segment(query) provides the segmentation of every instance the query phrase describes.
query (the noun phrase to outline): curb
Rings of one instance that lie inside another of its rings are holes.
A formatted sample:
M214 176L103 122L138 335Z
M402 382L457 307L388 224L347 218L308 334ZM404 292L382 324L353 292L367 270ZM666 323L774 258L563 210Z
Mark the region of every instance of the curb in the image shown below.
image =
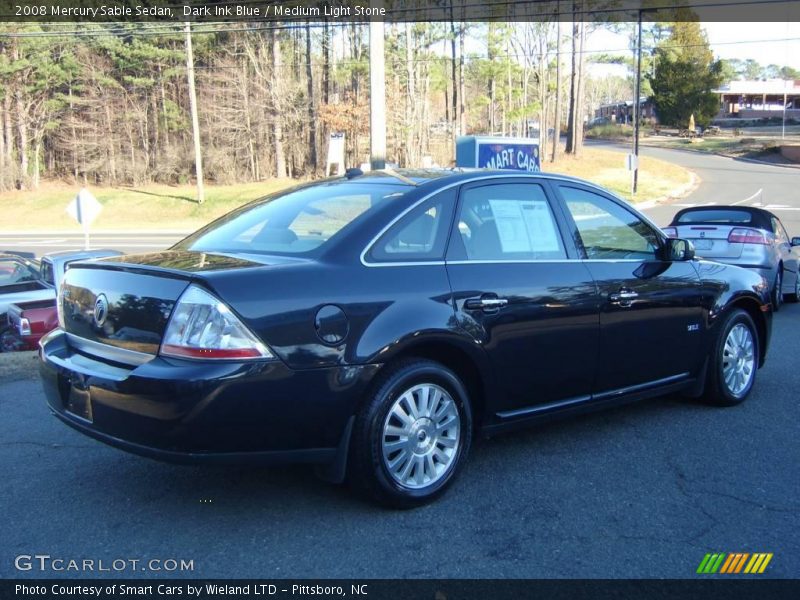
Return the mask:
M649 209L661 204L666 204L673 201L685 198L696 190L702 182L701 178L693 171L686 169L690 175L690 182L680 187L673 190L668 194L654 199L639 203L631 202L632 206L640 210L644 210Z

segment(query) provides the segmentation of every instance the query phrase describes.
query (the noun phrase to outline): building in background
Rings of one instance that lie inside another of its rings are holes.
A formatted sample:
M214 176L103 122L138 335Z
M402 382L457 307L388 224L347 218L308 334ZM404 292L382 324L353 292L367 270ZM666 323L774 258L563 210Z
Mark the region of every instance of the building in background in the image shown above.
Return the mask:
M623 124L632 124L633 120L633 100L621 100L621 101L605 104L601 104L599 108L595 110L595 119L608 119L609 122ZM641 117L644 122L649 122L655 119L655 113L652 101L645 97L640 97L640 105Z
M733 81L715 91L720 97L720 112L717 118L740 118L744 119L783 118L785 106L785 119L800 119L800 81L775 79L773 80L749 80Z

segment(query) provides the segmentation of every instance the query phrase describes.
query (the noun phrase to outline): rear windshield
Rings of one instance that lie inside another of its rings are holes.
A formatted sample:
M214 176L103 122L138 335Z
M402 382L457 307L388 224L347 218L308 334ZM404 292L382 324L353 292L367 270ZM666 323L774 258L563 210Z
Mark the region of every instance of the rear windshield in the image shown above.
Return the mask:
M412 186L402 185L386 185L335 182L294 189L267 197L247 205L214 222L177 244L176 249L212 252L230 252L288 254L312 253L349 225L363 218L366 214L387 202L403 195Z
M731 210L710 209L706 210L701 210L691 211L681 214L678 218L677 223L721 223L748 224L752 222L752 213L745 211Z

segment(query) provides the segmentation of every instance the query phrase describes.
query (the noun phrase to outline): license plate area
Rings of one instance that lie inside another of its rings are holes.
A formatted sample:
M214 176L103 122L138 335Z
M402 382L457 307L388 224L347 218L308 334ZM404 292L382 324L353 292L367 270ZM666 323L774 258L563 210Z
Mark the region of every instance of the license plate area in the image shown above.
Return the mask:
M92 406L89 391L82 380L71 380L66 388L64 396L64 407L67 412L81 419L89 422L93 422Z
M693 242L696 250L709 250L713 248L713 241L708 239L697 239Z

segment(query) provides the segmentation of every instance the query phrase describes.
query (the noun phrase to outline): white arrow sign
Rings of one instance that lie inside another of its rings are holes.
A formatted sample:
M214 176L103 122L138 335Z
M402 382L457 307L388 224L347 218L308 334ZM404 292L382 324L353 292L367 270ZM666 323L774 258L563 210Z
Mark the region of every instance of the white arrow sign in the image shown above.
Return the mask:
M90 192L85 188L81 188L78 194L68 205L66 210L70 216L78 222L82 226L85 236L85 249L89 250L89 227L102 210L102 206Z

